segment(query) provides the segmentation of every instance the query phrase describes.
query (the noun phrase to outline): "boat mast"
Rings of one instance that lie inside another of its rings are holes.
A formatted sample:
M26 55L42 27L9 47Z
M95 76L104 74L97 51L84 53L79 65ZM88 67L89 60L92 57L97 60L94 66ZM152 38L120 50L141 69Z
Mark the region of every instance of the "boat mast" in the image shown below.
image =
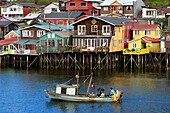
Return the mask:
M86 94L90 93L89 92L90 87L92 80L93 76L93 72L89 75L91 76L87 90L87 93Z

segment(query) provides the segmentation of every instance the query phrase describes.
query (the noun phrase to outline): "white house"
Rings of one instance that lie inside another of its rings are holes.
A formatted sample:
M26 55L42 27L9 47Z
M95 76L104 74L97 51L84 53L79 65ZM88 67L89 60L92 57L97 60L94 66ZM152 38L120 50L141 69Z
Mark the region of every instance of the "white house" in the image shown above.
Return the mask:
M7 5L2 5L1 8L1 15L4 17L10 17L18 19L23 18L24 15L23 10L23 6L18 4L5 4Z
M48 4L48 5L44 7L44 12L45 14L53 12L60 12L59 7L59 3L55 2L54 2L50 4Z
M165 18L165 16L164 12L160 10L155 8L147 7L143 6L145 7L142 7L142 18Z

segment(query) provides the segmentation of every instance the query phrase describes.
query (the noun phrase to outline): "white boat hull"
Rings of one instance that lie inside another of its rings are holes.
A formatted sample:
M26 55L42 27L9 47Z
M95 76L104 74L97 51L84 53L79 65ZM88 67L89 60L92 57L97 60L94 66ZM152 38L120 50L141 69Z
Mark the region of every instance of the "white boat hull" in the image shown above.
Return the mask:
M113 98L109 96L101 97L96 96L82 95L73 95L59 94L55 93L55 91L51 90L45 90L45 92L48 96L50 98L54 100L70 101L79 102L119 102L120 100L120 98L114 99Z

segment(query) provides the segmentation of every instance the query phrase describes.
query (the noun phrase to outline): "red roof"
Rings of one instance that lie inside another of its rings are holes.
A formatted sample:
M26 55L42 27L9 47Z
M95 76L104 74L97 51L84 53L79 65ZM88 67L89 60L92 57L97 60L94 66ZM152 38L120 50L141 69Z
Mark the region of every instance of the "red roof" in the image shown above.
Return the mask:
M134 24L133 30L152 30L157 28L158 27L160 26L157 24L150 24L152 25L146 24Z
M160 42L160 38L152 38L147 36L143 36L145 37L142 37L142 42L151 42L155 43Z
M0 40L0 46L5 45L11 44L12 43L18 40L18 38L8 38L10 39Z

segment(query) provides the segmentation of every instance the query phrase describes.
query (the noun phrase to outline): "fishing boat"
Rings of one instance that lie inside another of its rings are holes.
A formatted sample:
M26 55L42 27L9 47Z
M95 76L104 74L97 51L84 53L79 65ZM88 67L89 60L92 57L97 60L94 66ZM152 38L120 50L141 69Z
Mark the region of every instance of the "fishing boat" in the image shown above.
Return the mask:
M102 95L90 94L89 92L90 86L92 82L93 74L92 72L91 74L87 76L88 77L84 80L83 84L84 83L88 80L89 80L88 89L87 87L87 92L83 94L80 94L79 91L80 86L79 83L79 75L77 75L65 83L61 84L57 84L55 90L47 89L44 90L48 97L53 100L67 101L78 102L120 102L120 100L122 96L122 92L117 90L116 90L115 94L111 96L107 95L101 96ZM73 79L75 78L76 80L76 84L66 84L69 82Z

